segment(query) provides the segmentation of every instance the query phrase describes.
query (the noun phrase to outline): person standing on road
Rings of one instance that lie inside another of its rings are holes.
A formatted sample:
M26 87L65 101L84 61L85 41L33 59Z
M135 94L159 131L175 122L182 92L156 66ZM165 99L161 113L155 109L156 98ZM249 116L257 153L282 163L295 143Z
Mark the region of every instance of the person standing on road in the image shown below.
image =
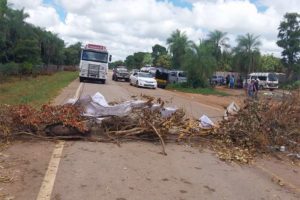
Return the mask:
M259 84L259 80L256 78L254 82L253 89L254 87L254 98L257 99L258 97Z
M254 83L256 81L252 80L251 81L248 85L247 92L248 90L248 97L253 98L254 96L255 90L256 92L255 88Z
M229 73L226 77L226 84L228 88L230 81L230 76Z
M230 84L229 82L230 88L234 88L234 84L235 80L234 81L234 76L233 74L230 78Z

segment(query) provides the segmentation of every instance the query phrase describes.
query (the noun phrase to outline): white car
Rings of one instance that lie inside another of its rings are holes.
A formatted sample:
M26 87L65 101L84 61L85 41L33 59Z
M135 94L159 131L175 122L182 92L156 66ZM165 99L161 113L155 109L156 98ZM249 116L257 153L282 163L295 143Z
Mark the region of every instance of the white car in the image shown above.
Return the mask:
M134 72L130 77L130 85L134 85L138 87L144 87L156 89L157 87L157 81L154 79L152 74L144 72Z

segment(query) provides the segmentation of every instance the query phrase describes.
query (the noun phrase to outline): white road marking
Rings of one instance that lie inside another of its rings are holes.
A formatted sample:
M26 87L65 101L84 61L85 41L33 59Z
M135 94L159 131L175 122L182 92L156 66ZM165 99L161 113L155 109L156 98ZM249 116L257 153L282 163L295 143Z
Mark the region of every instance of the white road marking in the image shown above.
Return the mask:
M55 180L62 154L64 145L64 141L59 141L55 146L55 147L52 154L48 167L38 195L36 200L50 200Z
M84 83L80 83L79 87L77 89L75 94L74 99L78 99L80 96L81 91L83 84Z
M54 185L58 169L62 154L64 146L65 141L59 141L55 146L49 164L38 195L36 200L50 200L51 198L51 194L53 190ZM78 99L80 96L81 90L83 86L83 83L80 83L79 87L77 89L75 94L74 99Z

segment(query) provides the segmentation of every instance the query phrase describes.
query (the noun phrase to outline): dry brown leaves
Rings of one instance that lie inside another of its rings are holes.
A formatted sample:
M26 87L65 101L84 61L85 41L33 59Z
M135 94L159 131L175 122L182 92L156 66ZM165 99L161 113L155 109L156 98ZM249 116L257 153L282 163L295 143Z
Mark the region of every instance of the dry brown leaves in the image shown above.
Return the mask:
M40 111L27 106L0 106L0 139L10 139L13 132L18 132L22 131L29 132L29 136L39 135L40 136L47 126L59 125L66 127L74 128L80 132L85 133L88 129L92 131L88 134L81 134L79 137L71 130L61 138L54 134L49 136L55 139L81 139L93 141L110 142L121 143L119 142L142 140L156 142L160 141L162 145L164 154L166 153L164 146L165 142L187 143L204 143L209 145L218 155L220 159L228 161L233 161L241 163L250 163L254 157L258 155L272 152L280 146L285 146L289 152L300 153L300 107L299 94L293 94L279 102L275 102L267 99L259 101L250 101L246 102L244 107L236 115L230 116L228 120L220 122L218 129L204 130L199 128L199 121L186 117L184 111L180 109L168 117L162 117L161 110L164 106L165 102L159 99L144 95L143 97L147 102L147 106L143 108L135 108L128 116L122 117L113 116L103 119L100 124L95 123L95 119L89 119L81 116L81 109L73 105L56 106L44 105ZM153 104L159 104L158 109L153 109Z
M284 145L288 152L293 153L300 153L300 107L299 94L294 93L292 96L288 96L278 103L270 99L266 99L258 101L248 101L238 114L230 117L229 120L221 122L220 128L214 131L211 136L213 149L216 151L221 159L236 161L244 163L249 163L257 155L274 152L274 151Z

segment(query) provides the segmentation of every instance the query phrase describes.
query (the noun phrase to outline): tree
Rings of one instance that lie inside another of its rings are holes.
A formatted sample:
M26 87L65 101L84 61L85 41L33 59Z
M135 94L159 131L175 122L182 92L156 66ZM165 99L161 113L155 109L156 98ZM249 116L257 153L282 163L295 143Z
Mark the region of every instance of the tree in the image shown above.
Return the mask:
M152 51L151 55L153 60L153 65L156 66L157 66L157 62L158 58L162 55L166 55L167 53L167 49L165 47L158 44L157 44L152 47Z
M293 72L299 72L300 70L299 55L300 57L300 15L297 13L286 13L284 16L284 20L280 23L278 37L277 45L283 49L282 54L281 52L282 57L282 61L287 70L287 77L290 78Z
M175 30L167 40L167 43L169 46L170 51L172 55L172 64L175 69L181 68L184 62L184 57L186 53L192 44L192 43L188 38L185 33L186 32L181 32L179 29Z
M144 66L144 60L145 52L137 52L133 54L134 61L135 65L135 67L139 68L139 69Z
M156 66L161 67L167 68L171 68L172 62L172 57L170 55L166 54L162 55L160 55L157 60L156 65Z
M143 66L149 65L147 66L152 65L153 61L151 54L152 53L144 53L143 64Z
M80 56L82 43L78 42L64 49L64 64L67 65L78 65L80 61Z
M199 45L195 44L194 43L190 49L189 48L185 56L184 68L187 72L188 76L188 82L191 86L195 88L198 87L204 87L208 85L208 81L210 77L211 77L217 66L217 62L214 56L213 55L214 50L211 45L209 45L205 42L200 41Z
M261 71L274 72L282 72L283 67L281 62L279 58L277 58L272 55L263 55L260 60L260 69Z
M250 73L251 71L255 71L255 67L257 66L258 60L260 56L259 48L261 45L261 43L259 39L259 36L255 36L252 34L247 33L244 37L243 35L238 36L236 40L237 40L238 44L236 48L235 49L236 55L238 55L245 58L246 59L246 63L245 63L248 67L247 71L241 71L245 73Z
M228 43L229 42L229 38L225 36L228 34L226 32L222 32L218 30L216 30L214 31L209 33L207 42L208 41L212 46L213 48L213 54L215 57L218 63L218 68L222 70L224 70L226 67L226 58L229 58L225 56L229 55L226 52L230 46Z
M115 68L119 66L125 66L126 65L125 62L121 61L123 60L118 60L116 61L115 61L111 63L109 63L109 68L112 68L110 69Z
M126 67L130 69L136 68L136 67L133 55L130 55L126 57L125 62Z

